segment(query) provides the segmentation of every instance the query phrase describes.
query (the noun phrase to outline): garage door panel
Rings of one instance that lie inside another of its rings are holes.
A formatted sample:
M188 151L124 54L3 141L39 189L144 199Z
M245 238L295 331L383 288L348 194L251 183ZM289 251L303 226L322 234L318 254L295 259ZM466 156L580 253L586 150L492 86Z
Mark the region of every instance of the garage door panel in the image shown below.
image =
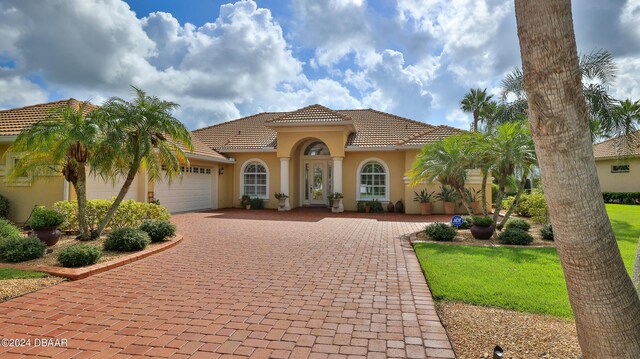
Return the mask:
M211 170L209 174L199 173L185 173L181 179L177 179L170 184L166 180L160 181L155 183L154 194L155 198L159 200L161 205L167 208L171 213L207 209L212 208L211 196L212 178Z

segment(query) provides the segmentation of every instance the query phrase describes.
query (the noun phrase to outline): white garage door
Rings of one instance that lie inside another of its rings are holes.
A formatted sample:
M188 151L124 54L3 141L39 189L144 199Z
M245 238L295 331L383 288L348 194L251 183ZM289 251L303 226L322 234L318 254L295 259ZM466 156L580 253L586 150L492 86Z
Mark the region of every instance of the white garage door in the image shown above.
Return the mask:
M171 213L207 209L212 208L212 197L211 193L212 187L212 171L210 168L196 167L191 167L188 172L185 172L182 178L174 180L170 186L166 180L155 182L154 193L155 198L159 200L161 205L169 209Z
M119 177L115 182L107 181L98 176L97 177L90 175L87 178L87 199L110 199L117 196L125 179ZM125 200L132 199L137 199L137 192L138 190L137 185L138 181L137 176L132 183L125 197Z

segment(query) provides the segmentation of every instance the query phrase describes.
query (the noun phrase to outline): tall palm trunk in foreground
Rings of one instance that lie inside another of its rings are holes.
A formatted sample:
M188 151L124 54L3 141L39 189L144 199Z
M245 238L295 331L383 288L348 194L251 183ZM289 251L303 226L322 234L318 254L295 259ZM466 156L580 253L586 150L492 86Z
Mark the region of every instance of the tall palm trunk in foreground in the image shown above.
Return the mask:
M570 0L515 0L516 15L526 90L528 96L530 124L536 147L541 174L559 254L576 323L579 341L585 358L640 358L640 300L625 269L604 205L596 171L590 136L586 103L583 95L572 18Z

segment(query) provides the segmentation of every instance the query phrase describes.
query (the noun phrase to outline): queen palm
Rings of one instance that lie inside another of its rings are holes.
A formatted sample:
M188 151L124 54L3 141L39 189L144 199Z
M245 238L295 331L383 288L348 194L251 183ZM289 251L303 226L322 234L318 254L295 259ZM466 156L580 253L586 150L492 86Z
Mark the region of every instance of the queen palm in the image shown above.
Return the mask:
M96 113L97 120L105 126L105 146L101 147L98 157L115 158L115 161L102 161L101 173L109 173L113 176L124 176L123 184L113 203L93 235L98 237L110 221L127 193L137 174L141 170L145 170L150 181L164 177L170 181L182 172L180 166L188 166L188 161L182 149L192 150L191 135L187 128L170 113L179 106L175 103L162 100L154 96L149 96L142 90L132 86L135 96L134 100L130 102L118 97L109 98Z
M410 171L407 173L411 180L411 184L415 186L424 180L430 182L436 180L444 185L449 186L455 190L469 214L474 214L465 195L465 184L469 160L468 155L468 135L460 135L458 136L452 136L435 143L425 145L417 156Z
M72 99L68 105L55 108L47 118L22 131L7 152L12 153L18 153L20 157L8 175L9 180L14 180L25 175L34 178L45 176L49 176L54 172L60 171L66 180L72 184L77 195L78 211L78 218L80 233L80 239L86 240L90 239L89 227L86 218L86 179L87 167L89 163L95 164L96 159L94 148L99 140L100 134L100 128L91 117L86 117L89 109L86 102L80 103ZM104 155L101 160L109 160Z
M460 107L463 111L472 113L473 115L472 132L478 132L478 123L482 120L482 116L486 111L488 106L490 106L490 101L493 95L487 95L486 89L470 89L468 93L464 96L460 103Z
M640 125L640 101L633 102L629 99L626 99L613 106L611 109L611 120L604 125L606 129L605 132L611 137L623 136L629 140L627 141L622 141L628 146L632 146L636 144L632 142L634 136L629 136L637 130ZM620 153L626 153L625 149L620 149Z

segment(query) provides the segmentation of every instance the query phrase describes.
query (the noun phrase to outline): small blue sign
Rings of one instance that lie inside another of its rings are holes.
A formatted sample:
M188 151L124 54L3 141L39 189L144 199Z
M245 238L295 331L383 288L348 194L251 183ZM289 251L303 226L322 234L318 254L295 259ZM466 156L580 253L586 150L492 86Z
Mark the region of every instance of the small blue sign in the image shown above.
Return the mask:
M452 225L456 227L460 227L463 223L463 219L461 216L457 215L455 216L453 216L451 221Z

